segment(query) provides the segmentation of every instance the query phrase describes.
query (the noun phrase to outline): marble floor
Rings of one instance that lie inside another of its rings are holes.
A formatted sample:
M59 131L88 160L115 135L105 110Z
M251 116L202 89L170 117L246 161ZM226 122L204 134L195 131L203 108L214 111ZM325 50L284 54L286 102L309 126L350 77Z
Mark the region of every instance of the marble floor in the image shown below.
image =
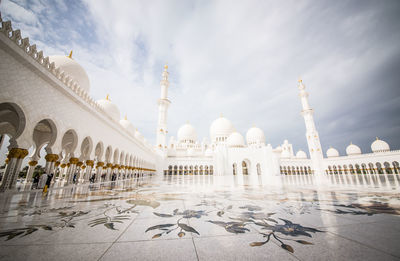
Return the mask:
M197 176L169 177L153 177L110 184L70 187L52 190L45 196L39 191L0 194L0 260L217 260L400 260L400 195L398 190L384 191L364 188L334 187L317 188L313 186L274 187L239 184L228 178L205 176Z

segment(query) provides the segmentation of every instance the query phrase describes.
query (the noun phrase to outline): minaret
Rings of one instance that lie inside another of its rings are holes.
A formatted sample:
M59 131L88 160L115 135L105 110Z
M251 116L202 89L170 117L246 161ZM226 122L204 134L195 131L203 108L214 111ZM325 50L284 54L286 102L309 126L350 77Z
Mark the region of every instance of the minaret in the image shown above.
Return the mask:
M157 148L162 149L164 149L166 145L167 123L167 112L169 104L171 103L168 99L168 89L169 85L168 76L169 74L167 70L169 66L165 65L164 68L162 75L162 79L160 83L161 91L161 96L159 100L158 101L158 106L159 110L157 132Z
M310 106L308 100L308 94L305 90L305 87L301 79L298 82L298 86L300 93L299 95L301 99L302 106L302 110L301 114L304 119L306 127L306 135L309 151L310 157L312 161L315 174L323 174L323 170L322 166L323 156L321 145L318 132L317 132L313 117L314 111Z

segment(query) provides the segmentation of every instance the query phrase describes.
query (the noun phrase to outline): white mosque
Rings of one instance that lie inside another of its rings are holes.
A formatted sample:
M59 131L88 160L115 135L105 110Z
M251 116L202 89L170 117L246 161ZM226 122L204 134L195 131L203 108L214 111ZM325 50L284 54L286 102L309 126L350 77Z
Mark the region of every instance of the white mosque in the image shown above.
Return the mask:
M22 38L20 30L13 30L11 22L0 19L0 135L10 137L4 176L0 187L0 191L14 189L16 184L19 171L26 160L29 166L26 182L31 182L33 171L38 162L42 148L46 149L46 173L59 173L59 180L67 184L71 183L73 174L79 173L79 182L88 182L90 176L95 172L97 181L108 181L113 173L120 179L128 179L141 175L153 174L162 175L209 175L260 178L266 183L278 184L284 176L319 177L346 176L350 175L362 177L361 182L367 177L381 175L386 180L390 176L398 186L400 174L400 151L392 151L386 142L377 138L371 145L371 152L363 153L357 145L351 143L346 149L347 155L340 155L336 149L328 148L325 157L321 148L320 138L313 117L313 110L308 103L308 94L302 81L297 82L306 128L306 137L308 145L308 153L300 150L295 153L292 145L286 140L279 146L274 147L270 144L266 144L263 130L252 126L244 136L236 131L231 121L222 116L213 121L210 126L210 140L204 139L199 143L195 128L188 123L179 128L176 137L168 137L167 118L168 108L171 103L168 97L169 80L168 67L163 68L161 84L161 96L158 102L159 112L156 145L151 145L134 126L129 120L121 118L119 109L108 97L102 100L94 101L90 95L90 83L86 72L71 56L52 56L48 57L26 38Z

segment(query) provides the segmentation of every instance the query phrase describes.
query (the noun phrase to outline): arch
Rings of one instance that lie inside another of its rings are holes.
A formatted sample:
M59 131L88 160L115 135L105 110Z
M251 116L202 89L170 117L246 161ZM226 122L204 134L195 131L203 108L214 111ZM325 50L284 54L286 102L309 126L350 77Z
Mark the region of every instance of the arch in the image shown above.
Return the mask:
M376 165L376 167L378 174L383 174L383 171L381 163L377 162Z
M123 151L121 151L119 159L119 163L116 164L124 165L125 163L125 152Z
M339 164L338 169L338 173L340 174L344 174L342 172L342 168Z
M243 160L242 163L242 171L243 175L249 175L249 168L250 168L248 160Z
M388 162L384 162L385 173L388 174L392 174L392 170L390 166L390 163Z
M355 172L352 164L349 164L349 168L350 174L354 174Z
M200 174L201 175L205 174L203 172L203 165L200 165L199 169L201 170L199 172Z
M400 173L399 162L395 161L392 162L394 172L395 174L399 174Z
M367 174L367 167L365 163L362 163L361 165L361 169L363 174Z
M174 175L177 175L178 173L178 167L176 164L174 167Z
M114 151L113 158L113 162L114 164L118 164L119 156L119 151L117 147Z
M111 146L108 146L105 152L105 162L107 163L111 163L112 151L113 151Z
M7 134L14 139L18 138L23 132L25 128L26 124L26 120L25 115L22 110L16 103L10 103L0 103L0 135Z
M194 171L195 175L198 175L199 174L198 170L198 166L196 164L194 167Z
M88 160L90 156L93 146L93 144L92 139L88 136L86 137L85 137L81 144L81 155L80 159L81 161L86 160Z
M214 173L213 165L210 165L209 168L209 174L211 175L215 174Z
M375 174L375 171L374 164L370 162L369 164L368 162L368 169L370 174Z
M357 164L355 165L356 171L357 174L361 174L361 170L359 164Z
M52 153L51 148L51 147L54 143L56 141L57 135L57 129L55 124L52 120L48 119L44 119L44 120L39 121L35 126L33 130L32 138L35 145L35 150L34 155L40 158L40 152L43 147L46 146L46 152L51 153Z
M96 145L94 153L95 153L95 160L98 161L102 161L102 157L104 152L104 146L102 142L100 140Z
M343 170L344 174L348 174L348 170L347 165L343 165Z
M64 134L62 140L62 150L66 152L66 154L70 154L74 152L77 146L78 140L78 136L75 130L71 129L68 129Z

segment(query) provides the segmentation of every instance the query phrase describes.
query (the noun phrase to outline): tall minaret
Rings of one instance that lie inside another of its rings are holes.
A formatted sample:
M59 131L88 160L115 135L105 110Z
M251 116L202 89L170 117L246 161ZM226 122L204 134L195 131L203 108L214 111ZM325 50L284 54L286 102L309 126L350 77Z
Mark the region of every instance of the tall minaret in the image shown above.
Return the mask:
M158 117L157 136L157 148L164 150L162 149L164 149L166 145L167 123L167 111L170 103L171 103L168 99L168 89L169 85L168 76L169 74L167 70L169 66L165 65L162 74L162 79L160 83L161 91L161 96L158 102L159 113Z
M313 168L316 174L323 174L323 166L322 168L323 155L320 141L318 132L317 132L313 117L314 111L310 106L308 100L308 94L305 90L305 87L301 79L298 82L298 87L300 92L299 97L300 95L302 105L302 109L303 109L301 113L304 118L305 123L306 127L306 135L310 156L313 164Z

